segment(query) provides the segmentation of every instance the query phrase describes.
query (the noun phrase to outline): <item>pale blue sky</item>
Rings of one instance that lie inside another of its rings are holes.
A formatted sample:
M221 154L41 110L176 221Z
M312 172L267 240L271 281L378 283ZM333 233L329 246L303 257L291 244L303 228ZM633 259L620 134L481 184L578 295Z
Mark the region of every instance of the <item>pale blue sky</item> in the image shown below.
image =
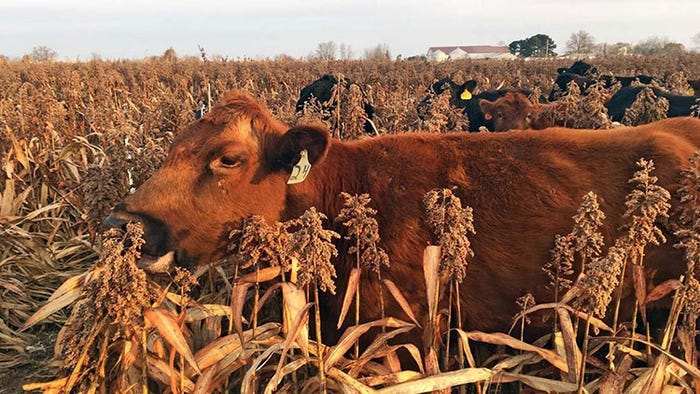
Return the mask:
M700 0L542 0L404 1L330 0L325 1L277 0L218 1L212 0L132 0L107 2L98 0L0 0L0 54L15 58L31 51L34 46L45 45L57 51L60 59L89 59L94 52L105 58L138 58L161 54L170 46L180 55L198 55L197 44L202 45L210 55L220 54L232 57L271 57L282 52L297 57L310 54L319 42L331 40L350 45L357 57L367 48L387 43L393 56L424 54L429 46L468 45L507 43L538 33L548 34L557 42L559 54L564 52L566 40L572 32L582 29L591 33L598 42L637 42L652 36L666 37L690 47L696 46L690 39L699 32Z

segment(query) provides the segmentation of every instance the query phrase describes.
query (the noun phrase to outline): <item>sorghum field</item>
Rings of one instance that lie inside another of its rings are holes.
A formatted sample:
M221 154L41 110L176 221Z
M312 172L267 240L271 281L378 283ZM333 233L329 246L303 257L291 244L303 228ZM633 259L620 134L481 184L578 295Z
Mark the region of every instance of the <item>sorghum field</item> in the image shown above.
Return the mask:
M322 107L297 115L294 108L301 88L327 73L349 77L363 87L376 112L374 122L379 133L438 132L466 129L465 121L446 99L437 97L424 121L415 110L433 81L449 76L459 83L475 78L479 91L498 87L523 87L548 95L559 67L571 65L572 60L458 61L431 63L420 61L361 61L305 62L288 60L228 62L166 56L139 61L97 61L74 63L0 61L0 383L0 392L31 390L47 392L164 393L259 392L420 392L438 390L469 392L700 392L697 319L700 312L700 240L697 203L700 190L700 156L689 158L687 171L682 174L681 209L670 216L667 192L654 185L653 163L640 160L638 172L629 176L640 192L630 196L629 210L655 203L643 222L644 239L601 240L596 230L603 218L594 194L586 195L569 234L552 235L552 259L541 264L551 278L554 303L539 304L528 296L516 301L524 313L515 317L511 333L478 333L465 330L448 318L460 312L452 300L467 267L474 212L445 189L425 196L427 219L436 229L436 244L453 260L441 264L440 250L428 247L424 263L426 284L447 290L426 295L434 310L422 327L390 315L379 321L355 323L356 294L337 294L348 308L346 320L351 326L339 343L326 343L313 328L319 317L313 292L333 289L332 265L335 233L323 227L322 214L313 210L293 222L269 223L253 216L231 234L230 256L225 261L190 272L178 269L167 275L150 275L136 267L142 230L136 225L103 233L102 222L112 207L147 179L159 166L175 133L194 119L194 111L233 87L245 90L265 104L277 118L291 125L319 117ZM635 276L620 277L627 264L643 264L644 251L663 239L656 227L662 221L683 240L688 268L685 276L658 285L653 293L636 295L640 318L625 322L609 319L619 303L618 282L640 280ZM680 94L692 93L686 80L700 78L700 54L689 54L678 57L616 57L591 60L602 72L618 75L646 74L657 77L664 89ZM384 253L369 196L347 196L342 217L328 219L345 225L356 246L358 268L354 275L378 275L391 262ZM350 93L339 93L340 108L326 125L344 138L373 138L362 135L361 101ZM599 119L604 95L578 96L573 92L566 113L557 115L576 127L613 127ZM669 318L660 333L648 333L645 304L666 297L673 300ZM534 342L521 336L531 311L549 312L553 329ZM425 346L391 341L411 329L424 333ZM629 124L646 123L641 108L658 104L651 99L629 115ZM382 296L401 302L401 293L389 281ZM585 276L573 277L571 265L586 261ZM299 246L299 239L313 239L313 248ZM373 338L357 339L374 327ZM438 303L458 311L437 311Z

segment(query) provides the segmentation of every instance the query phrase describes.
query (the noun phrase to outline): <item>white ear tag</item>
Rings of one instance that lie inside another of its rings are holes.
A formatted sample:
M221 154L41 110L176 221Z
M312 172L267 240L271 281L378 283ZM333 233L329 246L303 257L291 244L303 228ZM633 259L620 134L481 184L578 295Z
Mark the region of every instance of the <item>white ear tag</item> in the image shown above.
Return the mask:
M311 168L311 164L308 160L308 154L307 150L302 150L300 153L300 158L293 168L290 177L287 182L287 184L295 184L303 182L309 174Z

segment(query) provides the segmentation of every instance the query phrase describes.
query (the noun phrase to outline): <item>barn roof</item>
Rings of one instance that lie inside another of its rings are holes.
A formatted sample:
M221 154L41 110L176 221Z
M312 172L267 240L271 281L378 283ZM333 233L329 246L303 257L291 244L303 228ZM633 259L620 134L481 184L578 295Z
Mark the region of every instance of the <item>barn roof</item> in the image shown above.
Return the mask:
M510 53L509 48L505 46L477 45L475 46L450 46L430 47L428 51L431 52L437 51L441 51L447 54L453 51L458 48L468 53L474 54L483 53Z

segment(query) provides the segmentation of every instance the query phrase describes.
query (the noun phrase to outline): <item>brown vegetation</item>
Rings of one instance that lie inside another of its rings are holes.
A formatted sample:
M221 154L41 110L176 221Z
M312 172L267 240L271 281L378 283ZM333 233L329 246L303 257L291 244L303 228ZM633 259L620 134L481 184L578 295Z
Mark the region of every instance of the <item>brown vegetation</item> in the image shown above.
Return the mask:
M20 369L52 354L46 333L63 328L57 339L60 380L43 388L72 386L81 391L90 387L150 387L154 390L211 392L216 387L315 389L382 387L399 392L407 388L396 383L415 380L412 387L447 387L458 384L520 381L537 389L570 391L585 383L589 391L607 385L655 388L665 385L700 386L697 364L698 272L695 200L698 159L691 162L683 188L686 220L675 223L689 266L684 278L663 283L645 295L638 276L632 276L640 310L654 299L674 296L670 319L660 342L631 333L631 324L609 327L586 312L602 313L603 304L616 299L617 262L629 259L627 267L643 263L644 247L619 244L603 255L587 258L590 271L569 289L572 255L587 248L571 237L558 237L556 258L548 269L558 297L552 341L523 342L505 334L466 332L457 327L458 345L450 344L434 299L428 350L445 354L443 366L424 358L413 345L388 341L414 328L414 324L388 317L354 326L334 347L313 340L313 323L308 324L316 289L334 289L332 266L323 265L333 254L331 233L319 227L320 213L312 212L303 220L286 225L257 222L233 236L231 258L248 263L207 268L191 273L199 282L192 290L189 274L154 281L133 265L139 242L139 229L99 236L101 223L110 208L147 179L159 165L174 134L193 120L193 111L206 102L208 87L215 98L234 86L255 94L279 119L293 125L297 120L294 107L300 88L325 73L343 73L371 89L371 99L377 111L375 123L380 134L465 126L449 106L439 106L426 125L417 118L416 105L425 95L425 86L446 75L458 80L477 79L481 87L519 86L549 91L558 67L570 65L566 60L494 62L460 61L433 64L421 62L204 62L193 59L151 60L138 62L38 63L3 62L0 78L0 250L0 371ZM623 75L637 73L666 77L681 72L690 79L699 79L700 59L696 54L670 58L606 58L596 62L599 69ZM363 264L371 265L387 293L402 304L401 294L380 276L385 262L375 232L356 228L355 252ZM606 128L595 105L578 101L564 123ZM478 341L505 345L525 353L498 354L488 361L475 359L469 344ZM441 264L456 277L445 297L460 291L457 279L470 274L466 266ZM419 371L401 370L396 354L401 348L418 361ZM363 353L353 349L360 335L379 327L385 332L370 339ZM441 258L429 252L426 257L426 277L434 280ZM588 325L604 331L599 337L591 333L590 348L576 341L576 332L589 334ZM469 241L455 239L460 259L468 262ZM346 128L362 127L349 110ZM640 103L633 122L644 122L640 115L649 103ZM523 316L541 307L523 303ZM305 248L312 239L323 247L314 251ZM266 302L282 298L281 311ZM609 360L599 353L608 344ZM461 231L469 229L472 221L465 219ZM629 358L639 365L632 375ZM73 304L70 317L61 309ZM609 297L591 285L613 292ZM352 224L350 210L342 220ZM263 364L272 355L276 365ZM362 201L348 202L355 210ZM608 282L590 280L602 275ZM282 284L265 283L277 278ZM595 294L606 299L589 300Z

